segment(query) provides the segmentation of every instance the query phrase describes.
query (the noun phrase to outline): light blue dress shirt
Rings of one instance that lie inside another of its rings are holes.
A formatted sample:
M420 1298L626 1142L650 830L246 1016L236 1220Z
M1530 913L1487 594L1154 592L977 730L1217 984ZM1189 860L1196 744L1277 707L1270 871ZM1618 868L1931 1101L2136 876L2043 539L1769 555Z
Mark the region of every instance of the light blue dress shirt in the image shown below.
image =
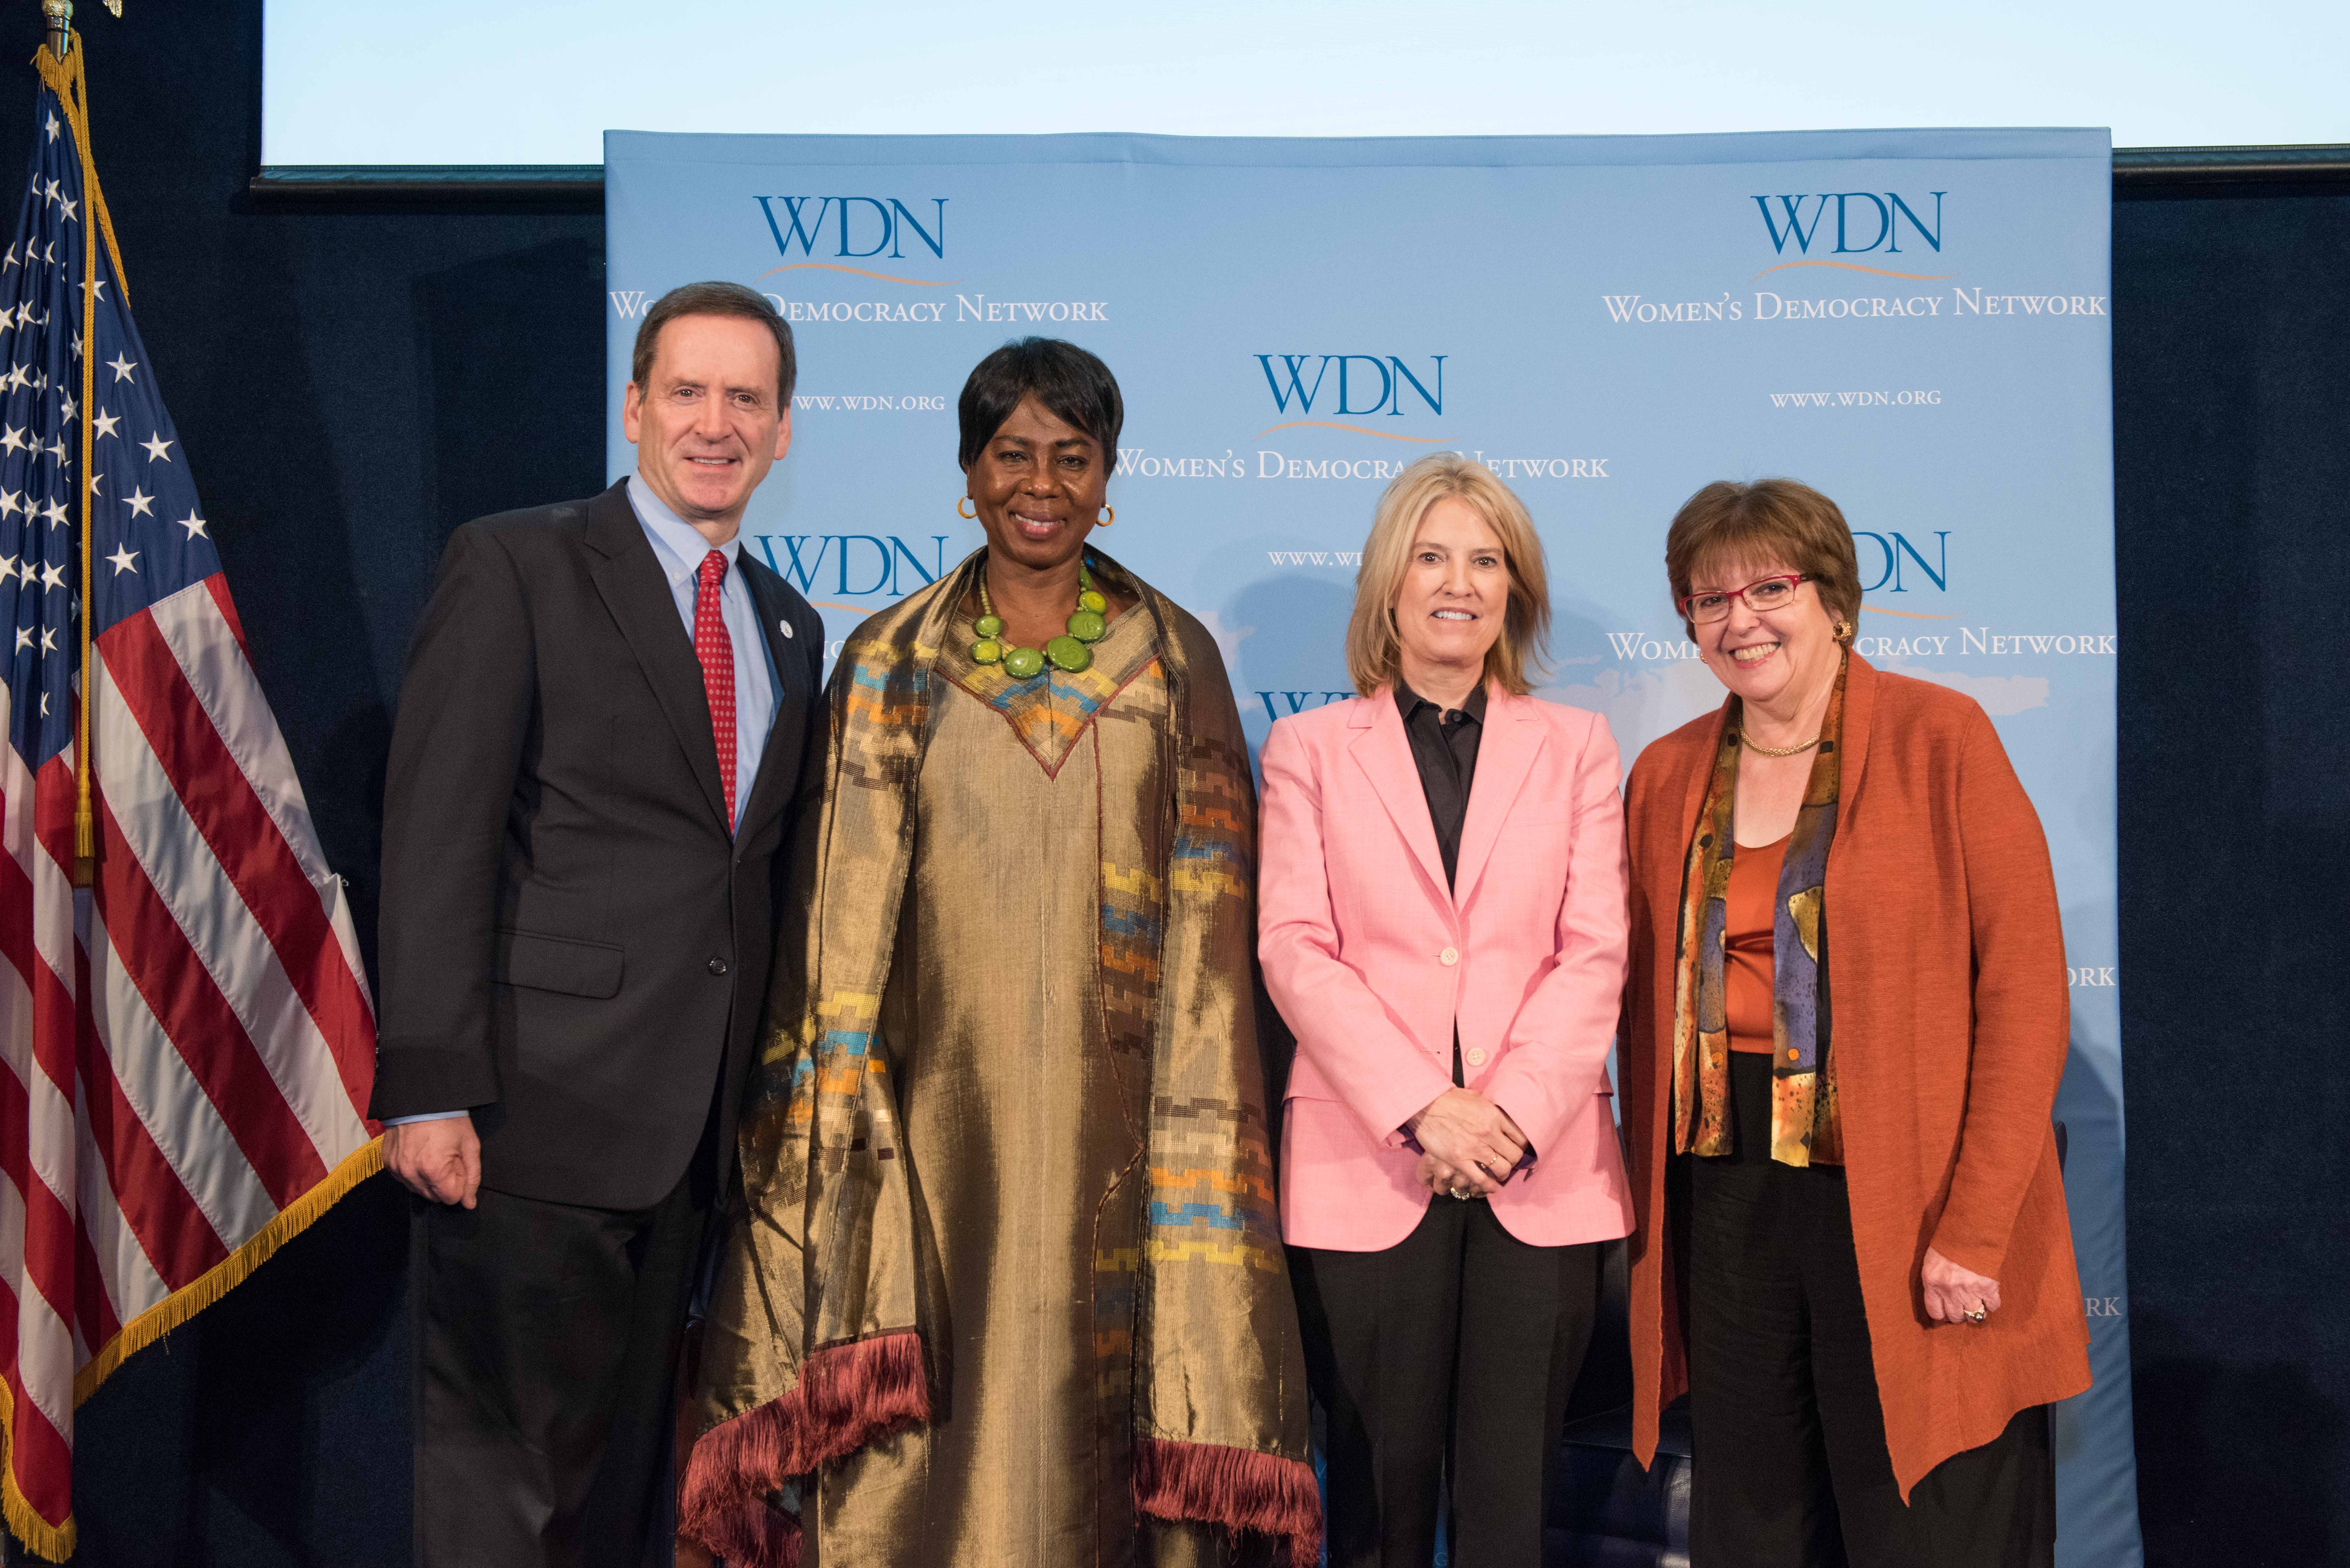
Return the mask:
M744 805L754 783L776 708L777 675L739 559L740 534L721 549L730 566L720 589L721 612L732 644L734 676L736 777L733 827L739 828ZM638 475L631 475L627 491L681 617L690 644L693 636L701 563L712 545L694 529L676 515ZM386 1127L466 1116L466 1110L390 1118Z
M777 677L739 557L743 539L739 534L721 549L729 565L720 588L720 607L733 650L734 689L736 777L733 826L738 827L759 767L776 709ZM701 564L712 546L693 527L676 515L639 475L630 475L628 493L676 605L690 643L693 636Z

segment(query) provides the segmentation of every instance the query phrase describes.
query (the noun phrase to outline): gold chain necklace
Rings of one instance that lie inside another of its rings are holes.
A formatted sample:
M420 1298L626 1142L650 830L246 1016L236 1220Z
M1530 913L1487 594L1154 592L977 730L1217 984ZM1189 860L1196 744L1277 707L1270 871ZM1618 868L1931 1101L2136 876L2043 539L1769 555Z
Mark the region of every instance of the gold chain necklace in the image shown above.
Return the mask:
M1777 748L1762 746L1752 741L1742 728L1740 734L1741 744L1758 754L1770 757L1784 757L1794 755L1816 746L1820 743L1821 737L1816 735L1810 740L1797 744Z

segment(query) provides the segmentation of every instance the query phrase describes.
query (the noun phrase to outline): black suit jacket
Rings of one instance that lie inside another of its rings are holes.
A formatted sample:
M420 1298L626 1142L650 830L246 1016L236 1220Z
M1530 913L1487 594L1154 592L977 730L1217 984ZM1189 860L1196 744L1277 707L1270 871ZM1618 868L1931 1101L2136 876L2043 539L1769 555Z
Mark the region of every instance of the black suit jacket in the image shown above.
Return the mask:
M452 535L413 639L393 733L387 785L379 948L382 989L373 1116L381 1118L470 1106L482 1137L484 1185L528 1198L610 1209L645 1208L663 1199L687 1169L722 1084L718 1175L731 1168L737 1103L761 1017L789 807L821 715L822 623L805 600L746 547L737 557L761 617L778 684L774 724L736 835L729 834L701 666L623 483L588 500L477 519Z

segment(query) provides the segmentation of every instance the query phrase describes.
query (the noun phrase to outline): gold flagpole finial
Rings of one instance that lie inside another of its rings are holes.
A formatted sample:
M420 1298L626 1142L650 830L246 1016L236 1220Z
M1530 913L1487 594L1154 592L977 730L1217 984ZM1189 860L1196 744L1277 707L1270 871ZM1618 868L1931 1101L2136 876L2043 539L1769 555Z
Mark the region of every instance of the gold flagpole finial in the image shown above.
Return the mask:
M61 61L71 47L74 36L70 27L74 10L73 0L42 0L47 46L52 55ZM119 19L122 12L122 0L101 0L109 15Z

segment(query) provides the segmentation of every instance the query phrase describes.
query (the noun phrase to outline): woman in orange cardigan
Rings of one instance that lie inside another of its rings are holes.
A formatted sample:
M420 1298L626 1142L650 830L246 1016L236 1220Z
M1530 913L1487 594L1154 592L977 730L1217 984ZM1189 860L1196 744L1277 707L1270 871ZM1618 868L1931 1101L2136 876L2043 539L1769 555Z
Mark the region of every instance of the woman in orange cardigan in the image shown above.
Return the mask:
M2040 824L1984 712L1960 692L1874 669L1849 649L1861 598L1851 535L1833 501L1791 480L1707 485L1674 518L1665 552L1672 593L1704 661L1731 692L1722 708L1648 746L1627 781L1633 940L1623 1040L1624 1125L1633 1153L1632 1324L1639 1457L1652 1460L1661 1407L1686 1388L1691 1396L1693 1568L1793 1568L1846 1557L1857 1567L2043 1568L2054 1562L2054 1487L2046 1405L2087 1387L2086 1330L2050 1114L2068 1048L2067 983L2055 891Z

